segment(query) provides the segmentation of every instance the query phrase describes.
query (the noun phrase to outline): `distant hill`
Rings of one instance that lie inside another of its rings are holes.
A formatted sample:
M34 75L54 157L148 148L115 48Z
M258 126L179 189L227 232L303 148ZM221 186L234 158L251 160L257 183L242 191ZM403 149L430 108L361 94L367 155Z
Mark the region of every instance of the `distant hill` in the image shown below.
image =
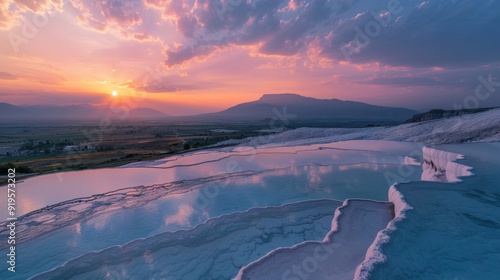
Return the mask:
M499 107L492 107L490 108L486 108L466 109L453 110L433 109L424 113L414 115L413 117L405 121L405 123L413 123L426 121L445 118L470 114L478 113L494 109Z
M349 101L344 101L336 99L317 99L296 94L287 94L265 94L259 100L237 105L220 112L200 115L198 116L206 120L259 120L273 118L280 118L280 114L286 113L294 116L289 119L301 120L318 120L322 119L343 120L375 120L380 121L385 120L398 121L402 122L419 112L413 110L396 107L389 107L377 106L359 102Z
M165 114L157 110L149 108L138 108L130 110L130 117L134 119L159 119L164 118L167 116Z
M231 122L236 121L267 121L273 119L282 121L286 116L289 121L306 125L311 121L320 122L328 122L332 121L369 123L402 122L410 118L418 112L404 108L377 106L359 102L337 100L339 99L317 99L294 94L284 93L286 94L266 94L256 101L239 104L219 112L193 116L169 117L170 120L215 121ZM86 120L107 118L116 119L125 117L129 119L163 119L168 117L161 112L150 108L140 108L132 109L126 115L121 111L116 112L108 108L89 105L49 106L16 106L6 103L0 103L0 121L22 120Z
M13 105L6 103L0 103L0 116L12 114L16 114L19 108Z
M53 106L16 106L6 103L0 103L0 121L4 121L17 120L21 121L26 120L86 120L107 118L116 119L120 118L141 119L158 119L166 117L166 115L159 111L149 108L138 108L132 109L125 113L121 110L112 111L111 109L88 105Z

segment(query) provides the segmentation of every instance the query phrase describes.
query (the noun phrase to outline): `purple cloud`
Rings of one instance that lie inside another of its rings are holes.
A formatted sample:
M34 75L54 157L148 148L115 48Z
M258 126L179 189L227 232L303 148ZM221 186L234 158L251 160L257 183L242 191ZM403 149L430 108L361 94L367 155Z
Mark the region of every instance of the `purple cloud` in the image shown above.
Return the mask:
M500 60L500 37L496 36L496 27L500 25L500 3L496 1L450 1L446 2L435 0L420 2L409 0L392 0L375 2L311 0L307 1L294 1L295 9L289 9L289 0L265 1L230 1L196 0L195 8L188 11L184 9L174 9L172 13L177 19L177 29L189 39L185 49L167 51L168 57L166 63L169 67L199 56L207 56L207 50L214 50L233 45L259 45L258 52L264 54L288 56L304 55L310 42L319 40L321 48L321 56L338 61L344 60L357 64L376 62L391 66L424 67L465 67L486 64ZM348 58L342 47L349 43L356 47ZM172 59L174 57L185 59Z
M18 78L19 77L10 73L4 72L0 72L0 79L5 80L17 80Z

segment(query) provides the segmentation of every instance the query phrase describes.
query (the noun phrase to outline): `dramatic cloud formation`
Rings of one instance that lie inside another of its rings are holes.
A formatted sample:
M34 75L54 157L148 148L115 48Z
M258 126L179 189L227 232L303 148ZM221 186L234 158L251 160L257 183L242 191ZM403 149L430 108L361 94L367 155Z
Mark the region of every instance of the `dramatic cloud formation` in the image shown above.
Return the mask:
M219 6L217 1L197 0L193 9L185 9L188 5L177 0L178 7L171 9L170 13L177 23L178 30L190 39L191 45L179 50L166 52L168 58L165 64L172 66L230 45L256 45L260 54L290 56L306 52L305 47L316 40L320 41L321 55L335 60L356 63L368 63L377 62L394 66L425 67L445 67L487 64L500 60L500 38L495 35L500 24L500 3L496 1L442 1L432 0L423 2L398 0L380 1L376 3L365 3L350 1L334 1L322 0L300 1L227 1Z
M493 74L491 84L496 82L500 63L500 38L497 30L500 25L500 1L441 0L395 0L373 1L343 0L50 0L0 0L0 33L10 40L10 44L0 45L8 72L0 72L0 77L6 84L1 90L14 91L25 87L18 78L27 73L44 77L58 77L58 92L62 86L67 93L80 86L91 92L112 90L117 86L148 93L158 99L196 102L189 96L197 96L197 100L221 98L221 109L231 102L251 100L265 92L293 92L323 98L339 98L387 104L394 103L419 109L428 107L449 106L455 101L460 102L473 92L480 78ZM33 68L29 63L14 58L20 53L46 61L64 70ZM47 17L47 23L38 24L34 16ZM424 105L420 97L423 93L429 97ZM35 87L48 86L45 78ZM496 102L498 96L493 94L489 102Z
M129 33L131 37L135 37L133 26L142 24L142 19L138 11L140 11L142 7L142 2L135 0L100 0L96 1L76 0L70 0L71 5L78 11L77 19L82 23L89 27L102 32L108 28L118 27L117 28L124 33ZM147 37L147 35L143 34L139 38L143 39Z
M342 60L344 55L339 48L345 42L356 40L365 45L358 52L351 55L350 59L356 63L378 62L395 66L424 67L439 67L472 66L496 62L500 61L500 37L494 35L500 25L500 19L497 15L500 10L500 1L437 1L425 1L415 6L415 1L401 1L399 6L395 4L397 13L384 12L383 15L373 11L360 11L359 16L339 23L337 32L325 41L324 54Z
M313 37L308 36L316 32L315 28L320 24L328 19L332 11L327 0L307 1L287 1L228 1L224 3L208 0L197 0L190 14L183 12L176 15L179 31L183 33L186 37L191 38L190 45L175 51L166 51L167 59L164 64L171 66L197 58L204 57L216 51L232 46L255 46L258 53L265 55L292 56L298 54Z
M8 0L0 0L0 29L5 29L9 27L14 24L15 20L16 14L9 11L9 9L10 5L11 7L12 1Z
M63 0L0 0L0 29L8 29L21 21L22 15L27 11L46 14L56 11L62 12Z

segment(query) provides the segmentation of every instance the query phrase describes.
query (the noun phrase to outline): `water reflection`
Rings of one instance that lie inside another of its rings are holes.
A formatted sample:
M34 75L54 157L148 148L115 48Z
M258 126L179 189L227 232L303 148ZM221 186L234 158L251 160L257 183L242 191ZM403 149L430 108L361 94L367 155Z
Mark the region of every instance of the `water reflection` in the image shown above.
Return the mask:
M183 180L208 177L217 174L225 174L250 170L258 172L266 170L289 168L286 175L301 176L301 167L313 164L324 166L338 165L342 168L357 168L351 164L373 164L362 169L378 168L378 164L404 164L404 157L393 152L387 152L390 148L408 154L415 144L380 141L369 141L371 150L367 150L367 141L348 141L327 144L304 146L254 149L246 147L241 147L226 149L222 151L207 151L173 157L152 163L138 163L129 168L114 168L94 170L87 170L44 175L27 179L18 185L19 200L17 214L22 215L31 211L50 205L75 198L84 197L116 190L121 188L145 185L145 186ZM329 172L327 167L311 168L308 172L308 181L302 183L312 187L322 184L322 172ZM0 201L6 202L6 188L0 188ZM6 208L1 208L0 215L1 220L6 218ZM340 179L326 178L335 180L330 183L342 183ZM258 183L262 178L256 177L251 179ZM350 147L362 150L342 150ZM355 181L348 184L356 184Z
M132 196L123 201L112 203L112 198L95 201L97 205L106 205L103 211L90 218L84 216L76 217L73 224L24 243L19 252L24 255L20 270L34 273L50 269L86 252L100 250L115 245L121 245L140 238L150 237L165 232L171 232L183 229L188 229L205 222L211 218L230 213L245 211L257 207L280 206L287 203L326 198L341 200L348 198L363 198L379 200L387 200L387 193L390 183L385 180L384 172L398 172L399 165L393 164L361 163L363 164L321 165L308 165L302 166L295 164L291 167L262 171L249 175L232 177L201 185L187 192L181 192L185 186L181 184L171 186L180 190L176 193L145 202L142 196ZM37 256L28 257L32 251L44 252L44 256L50 256L50 262L41 262ZM97 206L91 201L84 203L84 209L91 209ZM417 172L407 179L418 180L421 174ZM286 218L293 219L293 215Z
M171 224L176 224L182 227L186 227L189 228L190 224L189 220L193 214L194 210L192 206L185 204L180 204L178 210L176 214L169 216L164 219L165 224L167 227Z

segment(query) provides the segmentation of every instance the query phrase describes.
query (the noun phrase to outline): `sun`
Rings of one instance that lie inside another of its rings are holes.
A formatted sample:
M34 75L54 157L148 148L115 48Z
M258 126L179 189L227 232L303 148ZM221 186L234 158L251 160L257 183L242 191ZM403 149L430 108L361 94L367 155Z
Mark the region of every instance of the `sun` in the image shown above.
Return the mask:
M114 96L114 97L118 95L118 92L115 90L112 91L112 96Z

